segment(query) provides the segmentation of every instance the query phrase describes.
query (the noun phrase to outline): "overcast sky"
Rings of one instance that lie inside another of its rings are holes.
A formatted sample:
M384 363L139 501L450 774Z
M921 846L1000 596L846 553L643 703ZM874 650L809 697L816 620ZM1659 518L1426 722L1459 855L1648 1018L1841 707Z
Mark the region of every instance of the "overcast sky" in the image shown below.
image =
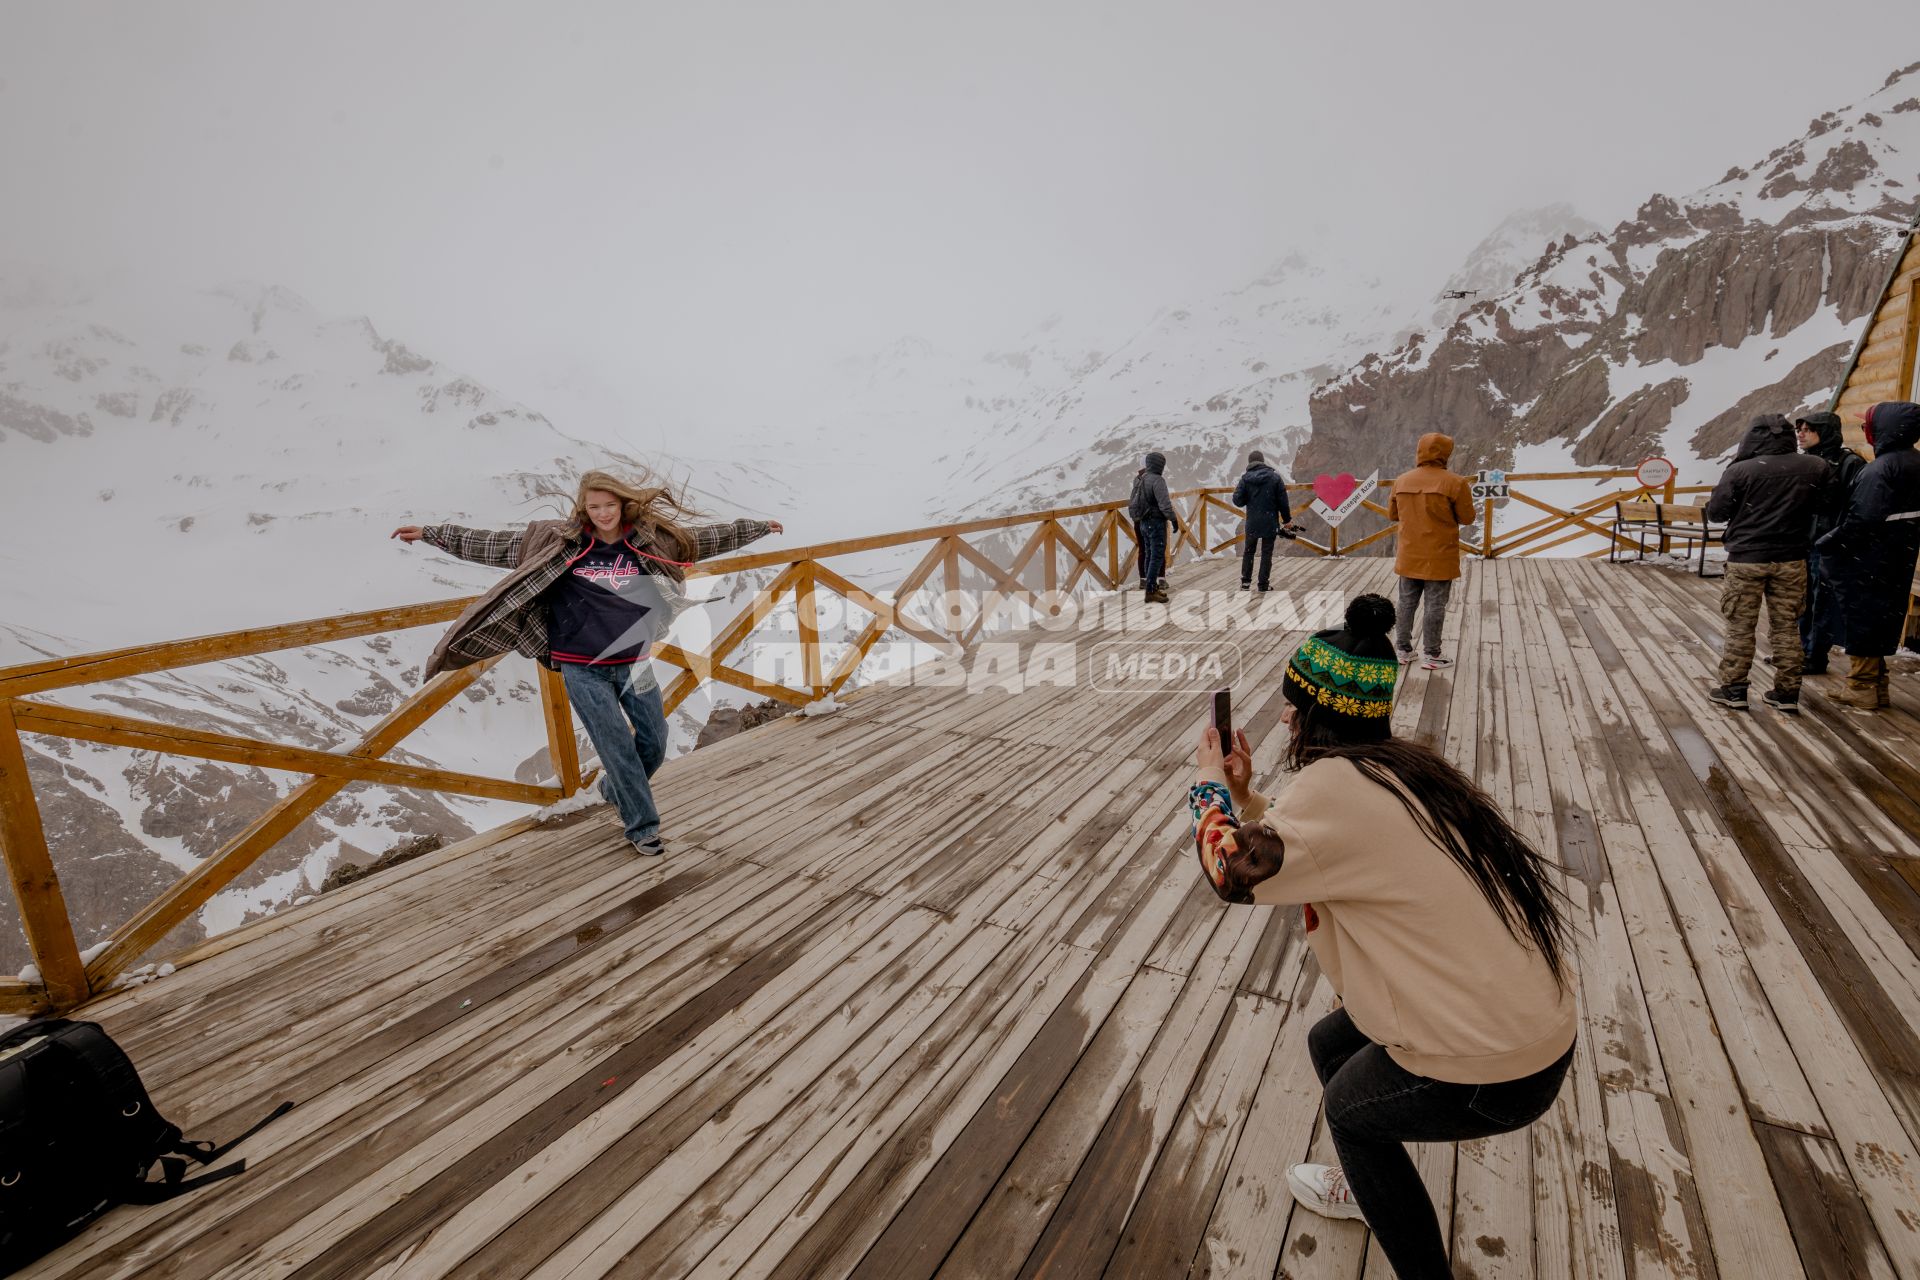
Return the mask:
M1563 200L1609 225L1654 190L1682 194L1800 134L1812 116L1860 97L1920 52L1910 0L1797 5L1751 1L1323 5L1032 0L725 3L562 2L46 3L0 0L0 259L109 272L143 287L250 279L284 283L329 312L367 313L388 333L533 402L542 371L588 371L642 411L696 424L776 411L814 372L910 332L963 352L1003 345L1055 310L1124 328L1158 306L1239 284L1297 246L1364 255L1389 274L1436 286L1480 237L1514 208Z

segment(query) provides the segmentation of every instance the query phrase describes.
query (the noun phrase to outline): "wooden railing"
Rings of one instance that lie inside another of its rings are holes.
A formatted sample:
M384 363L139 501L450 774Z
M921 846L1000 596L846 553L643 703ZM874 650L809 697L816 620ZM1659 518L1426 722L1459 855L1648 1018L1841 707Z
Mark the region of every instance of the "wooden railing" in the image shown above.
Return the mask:
M1496 509L1492 503L1480 503L1481 520L1475 536L1461 535L1459 545L1466 553L1483 558L1539 554L1591 535L1633 549L1632 541L1616 536L1603 522L1615 503L1654 500L1673 504L1678 497L1706 495L1712 486L1678 486L1671 479L1657 489L1639 484L1634 469L1565 472L1515 473L1506 476L1511 500L1548 514L1520 528L1495 531ZM1630 480L1634 482L1563 508L1515 489L1516 482L1594 481L1599 482ZM1396 535L1398 524L1390 524L1342 544L1340 527L1328 527L1324 542L1301 534L1292 541L1322 557L1353 554ZM1297 520L1314 494L1311 483L1288 484ZM1241 511L1210 496L1232 491L1224 488L1201 491L1237 520ZM1358 508L1390 520L1385 504L1365 499ZM1237 534L1212 546L1215 553L1242 544L1243 538ZM1585 554L1591 559L1607 554L1607 546ZM1539 539L1571 529L1552 541L1543 542Z
M384 758L427 719L486 673L497 658L432 678L345 751L316 750L61 705L37 697L63 689L448 622L472 602L470 596L0 668L0 843L38 980L0 977L0 1012L27 1013L69 1008L100 992L350 783L360 781L543 805L579 791L582 779L570 707L556 673L537 667L554 782L539 785L398 763ZM966 647L991 620L991 606L945 630L909 615L909 606L938 570L949 590L960 590L969 570L988 580L988 597L1018 598L1045 609L1044 593L1072 591L1087 577L1110 589L1122 581L1122 534L1131 556L1136 537L1117 501L710 560L693 568L695 577L777 570L702 653L663 643L654 653L683 671L664 691L667 710L675 708L704 680L720 681L793 705L804 705L843 688L882 636L894 630L951 651ZM310 778L206 857L82 958L51 855L21 742L23 732L307 774ZM790 593L796 606L805 687L766 681L727 662ZM931 544L914 569L888 594L870 591L823 561L922 542ZM822 591L835 592L872 615L831 670L825 669L817 602ZM1188 526L1170 549L1170 560L1205 544L1208 508L1219 491L1176 494L1188 502ZM1032 530L1005 568L967 537L1027 527ZM1038 592L1022 578L1038 562Z
M433 677L345 751L321 751L61 705L35 695L204 664L449 622L471 602L470 596L0 668L0 843L39 981L0 977L0 1012L27 1013L69 1008L103 990L347 785L363 781L544 806L576 792L583 783L570 707L557 674L537 667L553 783L532 784L387 761L388 753L489 669L497 658ZM657 645L656 657L682 669L663 694L669 712L706 680L718 681L798 707L844 689L881 638L893 630L953 653L969 647L1008 601L1018 600L1044 614L1085 580L1116 590L1129 573L1138 538L1121 501L986 519L718 559L694 567L695 577L775 571L705 649L695 653L675 644ZM81 957L26 767L23 732L307 774L307 778ZM1593 519L1614 502L1651 496L1637 485L1562 509L1515 492L1512 497L1549 515L1494 540L1490 511L1478 542L1462 539L1472 554L1537 554L1584 535L1612 536ZM796 608L802 687L761 678L728 662L789 595ZM1210 514L1241 518L1220 487L1184 491L1182 526L1169 543L1169 563L1237 546L1239 535L1212 542ZM823 561L920 543L929 544L912 569L888 592L870 591ZM829 670L819 617L820 592L836 593L871 616ZM909 611L937 574L947 592L965 591L967 573L985 582L987 603L966 619L951 610L928 621ZM1393 534L1392 525L1342 547L1335 528L1324 543L1302 536L1297 543L1320 555L1349 555ZM1031 528L1004 565L969 537ZM1631 477L1630 471L1509 477L1511 481ZM1668 485L1661 496L1698 492Z

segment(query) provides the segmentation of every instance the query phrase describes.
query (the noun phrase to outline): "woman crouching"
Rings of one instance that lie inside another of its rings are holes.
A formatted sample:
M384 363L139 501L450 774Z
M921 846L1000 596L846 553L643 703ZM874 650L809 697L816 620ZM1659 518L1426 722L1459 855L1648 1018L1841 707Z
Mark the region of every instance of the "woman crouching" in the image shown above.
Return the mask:
M1390 719L1399 664L1389 636L1396 614L1384 597L1364 594L1348 606L1345 628L1318 632L1297 649L1285 670L1283 722L1290 732L1283 765L1298 775L1276 801L1251 789L1252 747L1242 733L1224 759L1216 731L1203 731L1191 801L1199 857L1209 882L1227 903L1302 904L1308 940L1341 1005L1312 1028L1307 1042L1340 1166L1296 1164L1287 1175L1295 1199L1318 1214L1365 1219L1400 1278L1449 1277L1444 1239L1429 1196L1403 1143L1478 1139L1523 1128L1550 1108L1571 1062L1576 1025L1568 931L1551 868L1472 781L1430 748L1392 737Z

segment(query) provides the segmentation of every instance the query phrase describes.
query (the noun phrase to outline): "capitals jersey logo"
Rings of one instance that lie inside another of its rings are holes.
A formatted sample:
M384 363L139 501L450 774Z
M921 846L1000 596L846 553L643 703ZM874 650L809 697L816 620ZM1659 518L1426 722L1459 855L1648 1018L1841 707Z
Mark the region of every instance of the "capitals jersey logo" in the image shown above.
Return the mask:
M624 556L616 554L611 562L590 560L575 567L572 571L575 576L592 582L607 589L619 591L641 577L643 572L638 564Z

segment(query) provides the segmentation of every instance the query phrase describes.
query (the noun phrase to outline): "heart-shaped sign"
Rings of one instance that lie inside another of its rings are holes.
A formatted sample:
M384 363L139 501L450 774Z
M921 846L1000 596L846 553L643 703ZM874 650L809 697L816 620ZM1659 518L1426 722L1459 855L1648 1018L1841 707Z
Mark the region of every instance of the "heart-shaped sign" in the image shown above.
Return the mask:
M1322 475L1315 477L1312 483L1315 494L1329 508L1337 508L1354 492L1358 485L1357 478L1350 473L1343 472L1336 476Z

